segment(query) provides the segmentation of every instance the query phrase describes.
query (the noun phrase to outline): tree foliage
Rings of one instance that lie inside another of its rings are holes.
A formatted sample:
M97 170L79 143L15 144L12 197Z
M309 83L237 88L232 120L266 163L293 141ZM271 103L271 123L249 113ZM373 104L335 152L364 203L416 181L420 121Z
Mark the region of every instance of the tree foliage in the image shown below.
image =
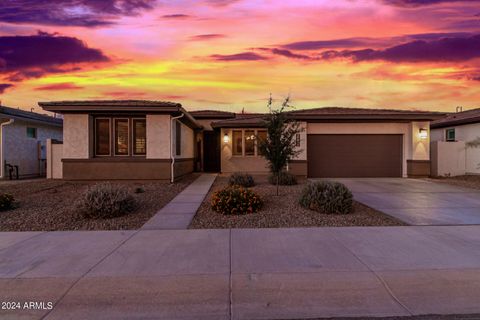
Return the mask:
M290 97L287 97L283 102L280 107L276 108L273 105L273 98L270 96L268 103L269 112L265 119L265 126L267 130L267 139L259 139L258 145L260 151L267 161L270 170L273 175L277 176L277 196L278 194L278 177L287 165L288 161L298 155L301 151L295 146L296 140L295 142L296 135L302 131L299 123L287 117L288 109L293 108L290 104Z

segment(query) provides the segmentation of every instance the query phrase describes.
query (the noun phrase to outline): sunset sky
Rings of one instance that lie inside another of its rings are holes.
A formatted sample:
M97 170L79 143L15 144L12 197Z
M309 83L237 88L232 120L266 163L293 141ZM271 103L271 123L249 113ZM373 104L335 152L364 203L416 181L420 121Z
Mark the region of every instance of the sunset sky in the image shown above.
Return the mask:
M178 0L172 1L126 0L1 0L0 5L0 97L3 105L40 111L37 101L88 99L148 99L180 102L187 110L210 109L264 111L269 92L277 99L290 95L296 108L336 106L454 111L456 106L463 106L464 110L480 106L480 1L414 0L289 0L275 1L243 0Z

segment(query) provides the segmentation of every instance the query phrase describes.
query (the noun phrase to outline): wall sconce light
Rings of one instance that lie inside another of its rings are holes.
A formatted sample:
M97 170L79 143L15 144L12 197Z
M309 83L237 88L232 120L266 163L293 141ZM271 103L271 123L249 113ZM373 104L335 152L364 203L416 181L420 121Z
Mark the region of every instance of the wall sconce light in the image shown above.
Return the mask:
M224 144L225 143L229 143L229 137L228 132L225 132L223 139Z
M419 129L419 135L420 139L427 139L428 137L428 130L424 128L420 128L422 129Z

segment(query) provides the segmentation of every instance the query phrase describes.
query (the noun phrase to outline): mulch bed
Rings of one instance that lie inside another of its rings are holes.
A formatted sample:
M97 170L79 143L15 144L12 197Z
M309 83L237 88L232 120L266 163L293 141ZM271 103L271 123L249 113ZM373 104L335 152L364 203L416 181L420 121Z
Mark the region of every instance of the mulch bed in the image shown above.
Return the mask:
M16 201L16 209L5 211L0 211L0 231L48 231L71 230L119 230L138 229L156 213L194 180L197 175L189 175L173 184L167 182L147 181L115 181L111 183L126 185L132 191L138 205L135 211L120 217L108 219L86 219L79 213L75 206L76 201L88 186L99 182L87 182L47 180L43 179L13 182L1 182L0 187L0 193L8 193L13 195ZM144 188L144 193L133 193L136 187Z
M437 182L444 183L460 187L463 187L475 189L480 189L480 175L464 175L462 176L448 177L444 177L434 178L428 179L431 181Z
M276 187L269 184L265 176L255 176L256 185L252 189L264 200L264 206L259 212L245 215L224 215L216 212L211 209L210 200L214 192L226 186L228 182L228 177L222 176L218 176L215 182L191 223L189 229L226 228L273 228L296 227L322 227L326 226L331 227L354 226L399 226L405 224L391 217L357 202L354 202L354 212L347 215L324 214L306 209L302 207L297 203L302 189L307 182L306 180L299 181L299 185L289 186L280 186L280 196L276 196Z

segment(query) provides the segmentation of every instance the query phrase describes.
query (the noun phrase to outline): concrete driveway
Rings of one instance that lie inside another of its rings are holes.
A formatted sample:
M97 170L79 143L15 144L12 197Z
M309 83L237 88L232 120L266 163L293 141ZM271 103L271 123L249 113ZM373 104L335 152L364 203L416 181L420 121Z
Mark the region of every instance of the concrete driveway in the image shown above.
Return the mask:
M480 224L480 191L443 184L420 179L394 178L362 178L346 179L342 178L334 180L344 183L351 189L356 200L368 206L395 217L411 225L469 225Z

